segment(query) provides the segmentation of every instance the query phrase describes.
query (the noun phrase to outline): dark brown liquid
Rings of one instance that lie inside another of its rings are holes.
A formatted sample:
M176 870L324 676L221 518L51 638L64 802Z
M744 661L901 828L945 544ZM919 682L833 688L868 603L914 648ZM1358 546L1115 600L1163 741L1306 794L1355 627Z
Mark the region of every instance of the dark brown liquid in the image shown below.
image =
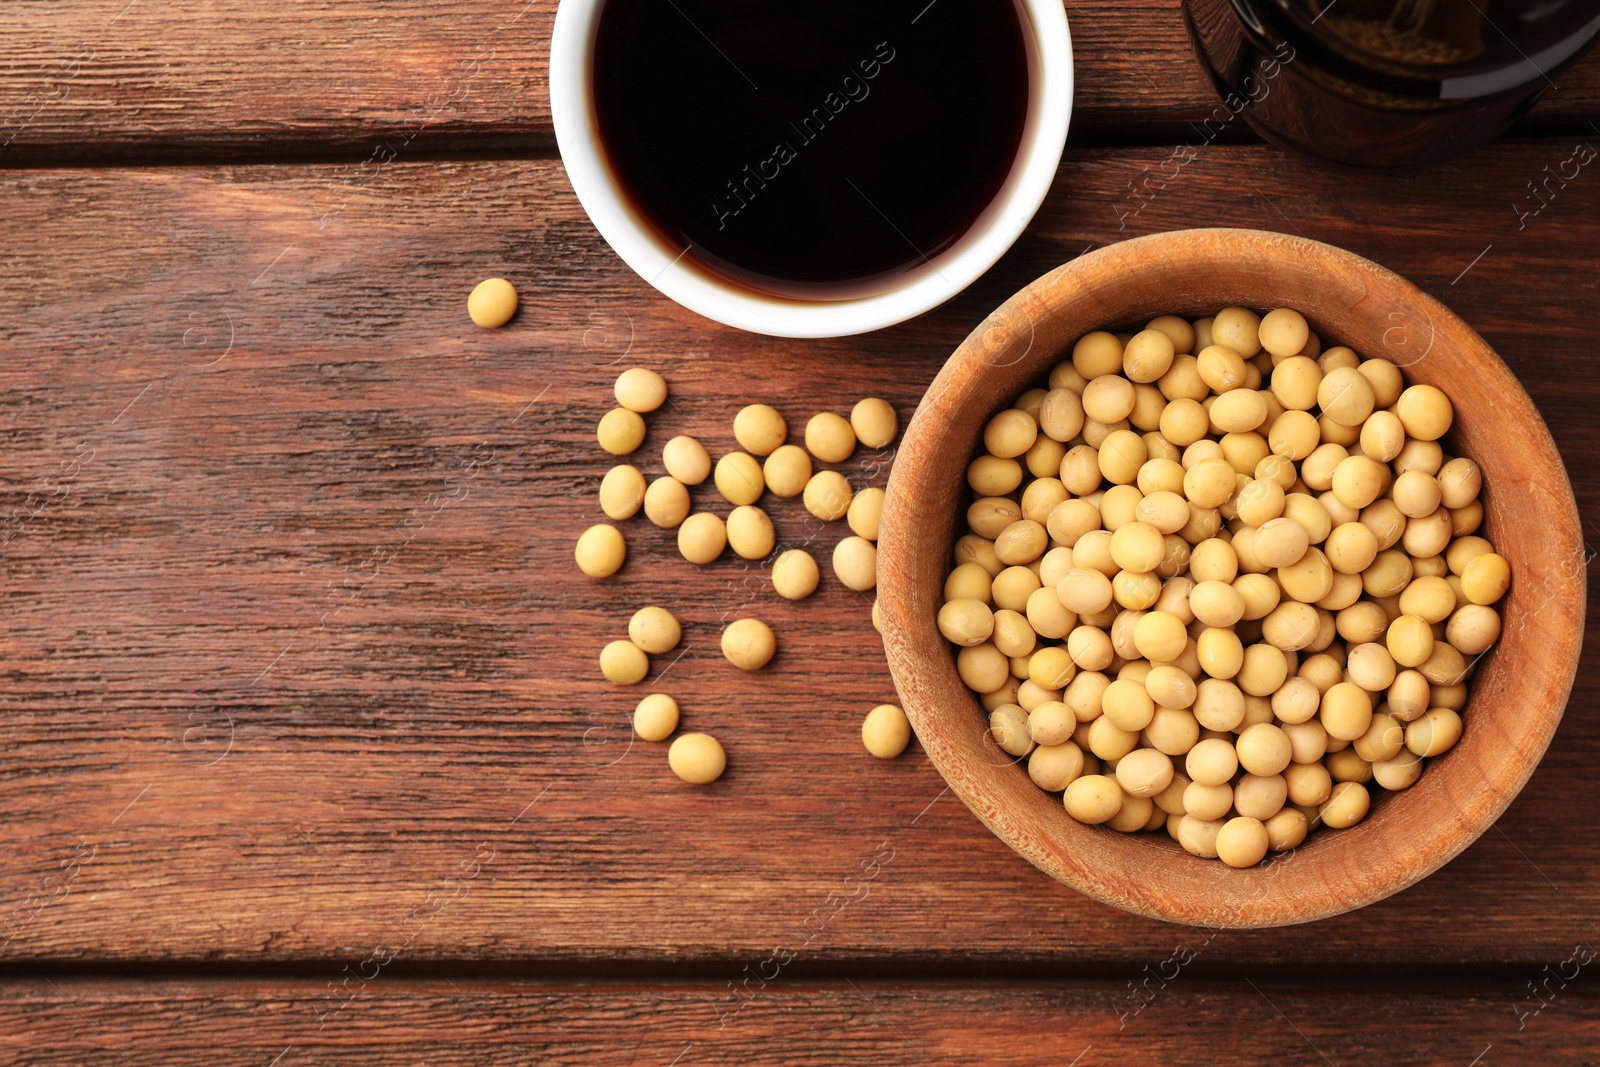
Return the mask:
M1022 12L1014 0L610 0L601 12L594 57L596 110L604 155L630 200L668 244L704 269L749 288L780 295L835 299L886 288L926 265L965 234L1002 188L1016 158L1025 124L1030 78Z

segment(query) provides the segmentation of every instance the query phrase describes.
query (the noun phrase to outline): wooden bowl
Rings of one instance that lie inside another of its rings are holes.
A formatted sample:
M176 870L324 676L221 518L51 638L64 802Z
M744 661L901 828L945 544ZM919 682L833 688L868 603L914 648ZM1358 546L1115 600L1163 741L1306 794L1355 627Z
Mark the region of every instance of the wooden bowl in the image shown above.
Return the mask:
M1365 906L1411 885L1456 856L1491 825L1527 781L1560 721L1579 657L1585 613L1585 557L1572 490L1549 432L1517 379L1479 336L1445 307L1396 274L1353 254L1313 241L1255 231L1213 229L1175 232L1134 239L1084 255L1037 280L1002 305L967 338L932 383L905 434L888 485L879 553L879 598L888 660L904 706L923 746L952 789L994 833L1041 869L1093 898L1148 917L1211 927L1266 927L1311 921ZM1451 396L1456 418L1445 451L1475 458L1484 473L1485 534L1513 566L1501 641L1475 666L1460 743L1428 764L1418 784L1396 794L1377 790L1371 815L1352 829L1314 831L1300 848L1243 871L1187 854L1164 833L1125 834L1076 822L1065 813L1060 794L1045 793L990 739L982 706L956 675L953 651L935 624L966 488L964 474L989 416L1044 379L1080 335L1098 328L1137 329L1158 314L1208 315L1227 305L1298 308L1323 340L1401 364L1409 381L1434 384Z

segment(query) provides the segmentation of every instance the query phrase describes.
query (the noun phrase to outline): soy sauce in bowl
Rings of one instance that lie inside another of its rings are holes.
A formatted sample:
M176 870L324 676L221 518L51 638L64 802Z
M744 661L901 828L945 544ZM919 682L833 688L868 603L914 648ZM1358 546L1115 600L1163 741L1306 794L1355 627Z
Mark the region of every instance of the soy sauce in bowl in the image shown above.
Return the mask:
M1005 187L1024 137L1034 55L1018 0L608 0L599 18L593 60L595 114L604 160L636 212L682 258L727 281L772 296L816 300L856 298L895 288L914 274L936 270L935 259L970 231Z

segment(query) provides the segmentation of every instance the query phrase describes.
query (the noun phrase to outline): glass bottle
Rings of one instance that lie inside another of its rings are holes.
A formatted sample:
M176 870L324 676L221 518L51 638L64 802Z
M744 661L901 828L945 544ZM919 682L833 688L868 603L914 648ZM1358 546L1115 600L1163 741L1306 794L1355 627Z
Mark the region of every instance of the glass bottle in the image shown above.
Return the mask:
M1307 154L1358 166L1430 165L1495 138L1526 113L1600 34L1600 5L1591 0L1184 0L1186 21L1200 57L1224 99L1206 122L1210 132L1239 116L1264 137Z

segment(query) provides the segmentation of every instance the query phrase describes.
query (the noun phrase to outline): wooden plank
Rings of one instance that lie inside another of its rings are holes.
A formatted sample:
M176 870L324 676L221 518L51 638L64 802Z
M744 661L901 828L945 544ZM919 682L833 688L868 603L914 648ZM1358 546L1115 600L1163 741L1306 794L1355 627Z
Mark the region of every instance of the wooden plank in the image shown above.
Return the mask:
M364 959L376 945L408 959L761 959L777 945L809 960L1042 961L1077 967L1168 952L1178 930L1111 911L1045 879L981 829L918 754L879 764L860 749L860 717L893 693L864 599L828 579L812 601L780 603L753 564L687 565L665 532L630 521L631 561L612 582L582 581L570 562L576 535L599 517L593 492L610 462L591 438L618 367L639 363L666 373L674 402L654 417L641 465L657 474L661 442L686 431L725 451L737 406L772 400L797 426L813 412L884 394L905 416L947 352L1002 298L1055 263L1127 235L1200 223L1293 230L1373 256L1442 296L1494 342L1546 412L1587 512L1600 505L1590 311L1598 296L1596 184L1575 180L1520 231L1510 204L1557 149L1538 143L1498 145L1446 173L1399 177L1335 174L1266 148L1208 149L1140 207L1125 190L1164 150L1100 151L1073 160L1028 235L980 283L932 314L869 337L798 343L719 329L663 300L608 252L581 214L557 162L392 164L355 186L320 166L12 172L0 184L0 442L4 628L0 632L0 898L5 959L244 960ZM1546 961L1594 933L1600 832L1576 783L1600 753L1600 668L1586 664L1555 747L1500 825L1444 871L1385 904L1304 930L1219 934L1206 950L1212 961ZM652 686L678 695L689 727L724 739L731 769L714 788L693 790L670 777L660 745L628 744L627 715L640 694L601 682L594 657L641 604L670 605L687 625L683 658L657 662ZM721 619L744 612L770 620L781 653L765 673L737 673L716 651ZM517 281L524 307L508 329L477 331L462 314L467 288L493 272ZM827 558L839 529L814 529L794 501L769 501L782 540ZM859 481L883 484L884 457L862 452L846 467Z
M1500 983L1444 990L1379 982L1357 991L1275 983L1270 977L1212 983L1155 959L1174 980L1148 979L1138 995L1120 980L1099 984L879 983L866 980L816 984L778 979L733 1005L725 988L710 984L557 986L532 982L415 981L380 975L341 1002L330 1000L321 982L282 980L140 981L12 980L0 986L0 1065L213 1063L219 1049L232 1061L300 1067L319 1063L432 1064L627 1062L645 1064L1036 1064L1043 1060L1092 1067L1109 1064L1386 1063L1400 1065L1588 1064L1600 1034L1600 1004L1579 962L1591 948ZM1526 984L1548 983L1535 1001Z
M333 151L373 155L374 162L447 144L500 149L553 145L546 80L549 37L556 4L526 1L488 6L455 0L307 5L228 0L196 7L145 0L110 0L70 7L27 0L0 9L0 37L9 43L0 62L0 143L9 159L80 158L91 161L109 153L192 156Z
M199 7L140 0L61 5L44 0L14 0L0 9L0 163L141 158L215 159L334 153L379 165L393 156L448 150L529 151L553 146L546 85L548 45L556 4L547 2L486 6L458 0L400 0L386 4L264 5L257 0L225 0ZM1074 37L1076 88L1073 133L1082 144L1154 136L1201 140L1192 125L1212 113L1219 99L1191 50L1177 0L1064 0ZM1532 113L1527 129L1580 129L1600 116L1600 61L1590 57L1565 76ZM1225 136L1250 138L1240 122Z

